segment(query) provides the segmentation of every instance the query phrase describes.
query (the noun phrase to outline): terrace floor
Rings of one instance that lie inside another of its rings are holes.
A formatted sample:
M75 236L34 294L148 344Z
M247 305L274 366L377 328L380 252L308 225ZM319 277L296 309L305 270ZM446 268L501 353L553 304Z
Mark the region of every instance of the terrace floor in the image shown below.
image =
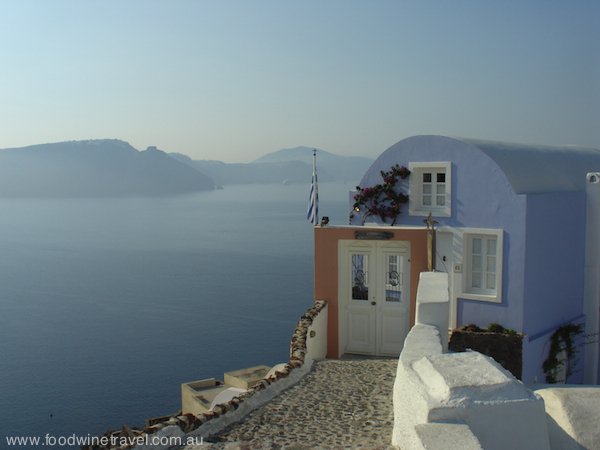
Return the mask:
M379 359L346 357L339 360L325 360L315 362L311 371L299 382L237 423L230 426L218 434L207 439L200 445L181 447L186 450L237 449L343 449L398 449L391 445L393 423L392 394L398 359Z

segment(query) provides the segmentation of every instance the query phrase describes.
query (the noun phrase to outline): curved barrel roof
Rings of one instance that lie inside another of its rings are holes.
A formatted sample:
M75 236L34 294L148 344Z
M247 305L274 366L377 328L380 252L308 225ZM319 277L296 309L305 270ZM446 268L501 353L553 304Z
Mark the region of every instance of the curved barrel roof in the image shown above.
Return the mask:
M494 161L502 170L517 194L527 194L585 190L586 173L600 171L600 150L572 145L556 146L521 144L465 138L453 138L474 145Z

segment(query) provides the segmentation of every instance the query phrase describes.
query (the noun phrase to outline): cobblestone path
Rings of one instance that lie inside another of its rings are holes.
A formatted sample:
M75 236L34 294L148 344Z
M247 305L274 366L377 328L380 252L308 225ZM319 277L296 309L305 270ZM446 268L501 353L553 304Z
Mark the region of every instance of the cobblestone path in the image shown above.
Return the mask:
M205 440L203 445L182 447L186 450L239 449L247 450L260 449L395 449L391 444L393 424L392 393L398 359L328 360L316 362L311 371L300 382L252 413L240 422L232 425L217 435L210 438L210 443Z

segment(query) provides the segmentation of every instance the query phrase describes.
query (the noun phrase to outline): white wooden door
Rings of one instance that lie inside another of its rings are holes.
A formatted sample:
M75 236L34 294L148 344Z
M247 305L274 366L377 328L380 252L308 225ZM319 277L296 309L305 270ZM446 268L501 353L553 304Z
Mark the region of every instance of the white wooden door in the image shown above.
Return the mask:
M376 327L377 321L375 303L375 278L373 278L376 261L375 248L369 243L361 243L351 248L346 257L347 261L344 279L344 301L345 312L344 327L347 340L347 347L345 353L352 353L374 355L376 351Z
M404 340L409 330L410 309L409 280L410 275L409 246L408 242L390 241L344 241L344 247L340 254L340 295L339 299L340 311L340 354L345 353L396 356L401 352Z
M410 272L409 252L407 247L378 245L378 287L382 288L377 294L378 340L378 355L399 355L402 349L404 341L409 330L410 292L409 288Z

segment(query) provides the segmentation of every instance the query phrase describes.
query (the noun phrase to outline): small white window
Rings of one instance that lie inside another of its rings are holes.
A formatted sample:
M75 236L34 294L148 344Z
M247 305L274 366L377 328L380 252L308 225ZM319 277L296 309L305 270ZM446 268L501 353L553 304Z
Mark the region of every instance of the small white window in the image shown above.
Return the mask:
M472 236L470 242L471 251L469 255L471 259L470 271L469 273L470 277L469 290L483 293L494 293L496 288L496 257L497 241L495 237L485 236Z
M502 230L471 230L463 234L463 259L465 268L463 282L463 291L462 298L497 302L501 302L502 270Z
M426 216L431 212L433 216L444 217L451 217L451 162L435 162L433 163L409 163L409 169L411 172L409 179L409 214L415 216Z

